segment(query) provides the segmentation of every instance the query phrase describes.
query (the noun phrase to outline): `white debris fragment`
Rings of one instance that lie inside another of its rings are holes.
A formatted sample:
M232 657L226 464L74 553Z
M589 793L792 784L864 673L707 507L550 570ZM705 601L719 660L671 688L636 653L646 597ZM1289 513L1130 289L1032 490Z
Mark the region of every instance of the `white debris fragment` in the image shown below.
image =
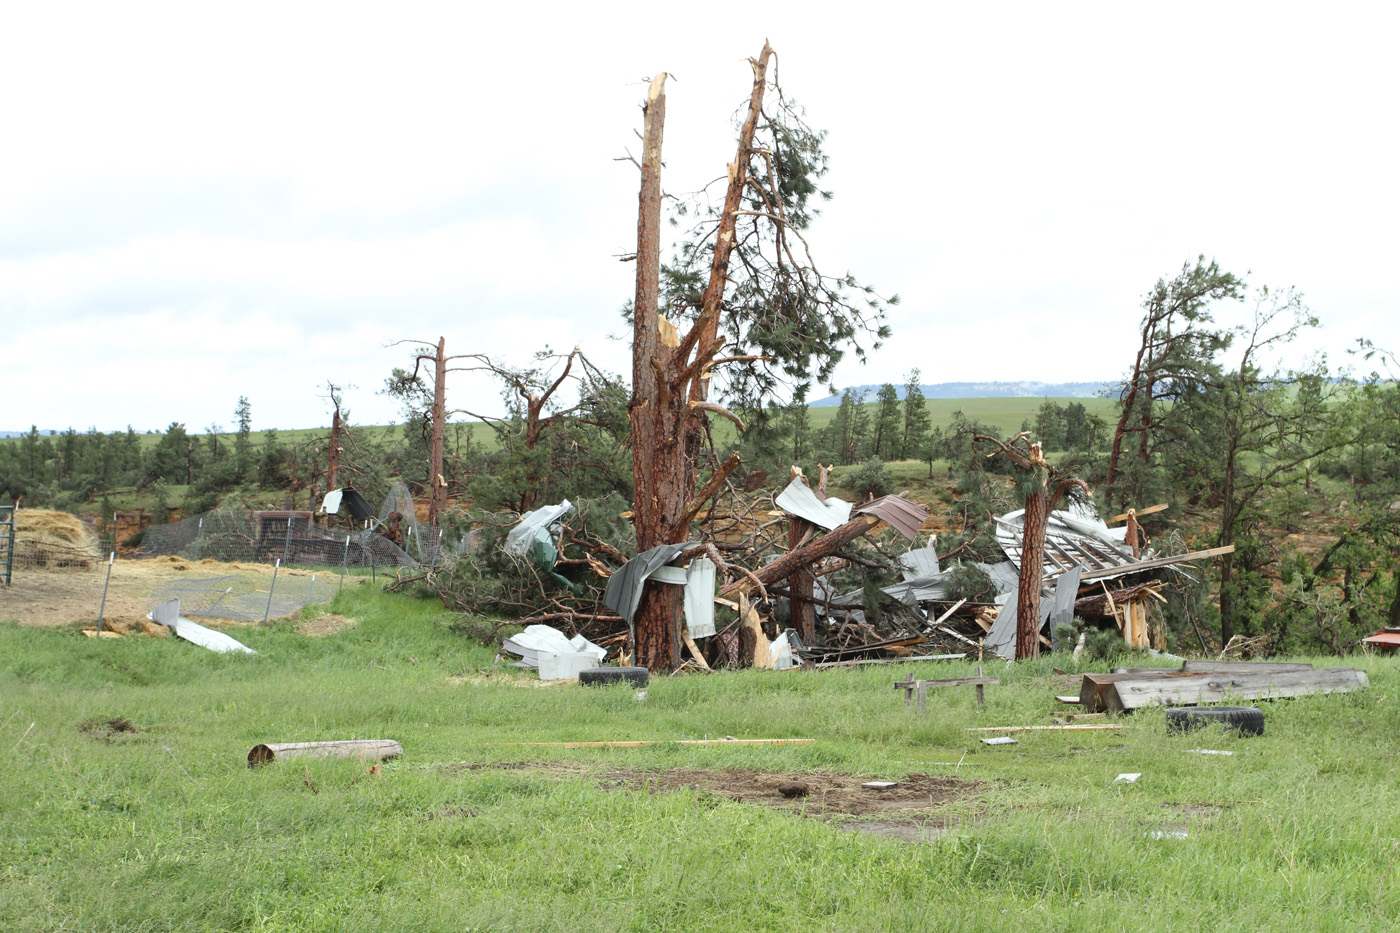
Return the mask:
M1226 750L1192 749L1187 752L1192 753L1206 755L1213 755L1232 756L1234 752Z
M1137 773L1120 773L1115 779L1113 783L1136 783L1141 776L1141 772Z
M1003 737L987 738L982 739L983 744L992 745L1008 745L1017 744L1014 738L1007 736L1001 736Z

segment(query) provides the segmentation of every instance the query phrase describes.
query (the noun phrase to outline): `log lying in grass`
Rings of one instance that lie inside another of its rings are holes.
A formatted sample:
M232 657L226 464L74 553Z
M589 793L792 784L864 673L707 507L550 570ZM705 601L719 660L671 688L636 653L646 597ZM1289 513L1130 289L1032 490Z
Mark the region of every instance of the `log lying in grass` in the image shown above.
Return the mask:
M1167 672L1157 676L1137 674L1102 675L1086 675L1081 692L1081 700L1086 709L1093 711L1112 710L1130 710L1152 705L1172 706L1222 702L1233 699L1246 700L1272 699L1320 693L1348 692L1366 688L1370 685L1366 673L1352 668L1326 668L1301 670L1229 671L1203 673Z
M352 758L384 760L402 755L403 749L398 742L391 740L347 740L303 743L270 743L257 745L248 754L249 767L255 767L277 760L300 757L337 758Z

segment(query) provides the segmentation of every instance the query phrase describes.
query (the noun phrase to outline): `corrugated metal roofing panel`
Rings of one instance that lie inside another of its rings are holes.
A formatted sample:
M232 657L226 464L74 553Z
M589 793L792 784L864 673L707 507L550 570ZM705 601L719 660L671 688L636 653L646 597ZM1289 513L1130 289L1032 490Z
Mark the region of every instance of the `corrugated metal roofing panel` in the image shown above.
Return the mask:
M788 485L774 500L776 505L783 510L829 530L833 529L849 520L851 509L850 504L838 498L828 497L823 501L799 478L794 478Z
M854 509L857 514L873 514L909 539L914 539L923 523L929 516L928 510L899 496L890 495L874 500Z

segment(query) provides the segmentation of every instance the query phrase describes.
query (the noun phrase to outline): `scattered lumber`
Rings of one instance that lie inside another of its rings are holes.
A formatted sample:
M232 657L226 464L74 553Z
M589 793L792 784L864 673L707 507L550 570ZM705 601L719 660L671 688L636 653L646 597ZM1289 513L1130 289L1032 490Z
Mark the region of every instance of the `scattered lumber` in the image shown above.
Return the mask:
M255 746L248 754L249 768L261 766L275 760L303 757L332 758L354 758L384 760L402 755L403 749L398 742L391 740L349 740L337 741L293 743L266 743Z
M1235 548L1234 544L1175 556L1133 562L1127 564L1087 571L1081 575L1081 583L1102 577L1110 577L1168 566L1179 563L1203 559L1233 552Z
M818 663L813 666L817 669L827 669L835 667L846 667L870 665L943 660L963 660L967 657L965 653L945 654L888 658L864 658Z

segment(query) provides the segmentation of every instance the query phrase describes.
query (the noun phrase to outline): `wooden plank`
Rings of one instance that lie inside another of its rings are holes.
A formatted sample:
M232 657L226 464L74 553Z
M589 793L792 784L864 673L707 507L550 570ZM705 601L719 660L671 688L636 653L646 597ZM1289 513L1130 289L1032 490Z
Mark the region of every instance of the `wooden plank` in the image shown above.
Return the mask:
M1138 517L1163 511L1170 506L1166 503L1162 503L1134 511ZM1114 524L1126 521L1128 516L1126 512L1108 519L1107 524Z
M978 732L1015 732L1038 731L1081 731L1120 730L1126 727L1125 724L1084 724L1080 725L1019 726L970 728L965 731Z
M814 665L814 669L827 669L835 667L846 667L887 664L898 664L925 661L950 660L966 660L966 653L958 653L956 654L946 654L876 659L857 659L818 663Z
M1286 672L1312 670L1313 664L1306 662L1257 662L1199 659L1184 661L1181 670L1190 673L1213 673Z
M610 741L501 743L500 744L517 746L578 748L597 747L618 748L670 744L699 745L705 746L712 745L811 744L816 740L810 738L792 739L744 739L725 738L706 740L644 740Z
M1189 676L1175 669L1142 669L1137 672L1129 672L1114 674L1085 674L1081 683L1080 702L1086 710L1096 712L1118 707L1111 707L1109 696L1112 686L1121 680L1145 679ZM1116 694L1111 701L1116 702Z
M999 685L999 677L969 677L937 680L913 680L894 683L896 689L907 689L921 685L928 687L970 686L987 685Z
M1369 687L1369 681L1365 672L1350 668L1326 668L1313 670L1260 673L1215 673L1146 680L1126 680L1113 683L1105 700L1108 708L1130 710L1152 705L1189 705L1224 701L1228 699L1250 700L1279 698L1319 693L1348 692Z
M1228 546L1209 549L1176 556L1128 563L1116 567L1086 572L1081 578L1081 582L1098 578L1159 568L1183 562L1198 560L1234 552L1235 545Z

